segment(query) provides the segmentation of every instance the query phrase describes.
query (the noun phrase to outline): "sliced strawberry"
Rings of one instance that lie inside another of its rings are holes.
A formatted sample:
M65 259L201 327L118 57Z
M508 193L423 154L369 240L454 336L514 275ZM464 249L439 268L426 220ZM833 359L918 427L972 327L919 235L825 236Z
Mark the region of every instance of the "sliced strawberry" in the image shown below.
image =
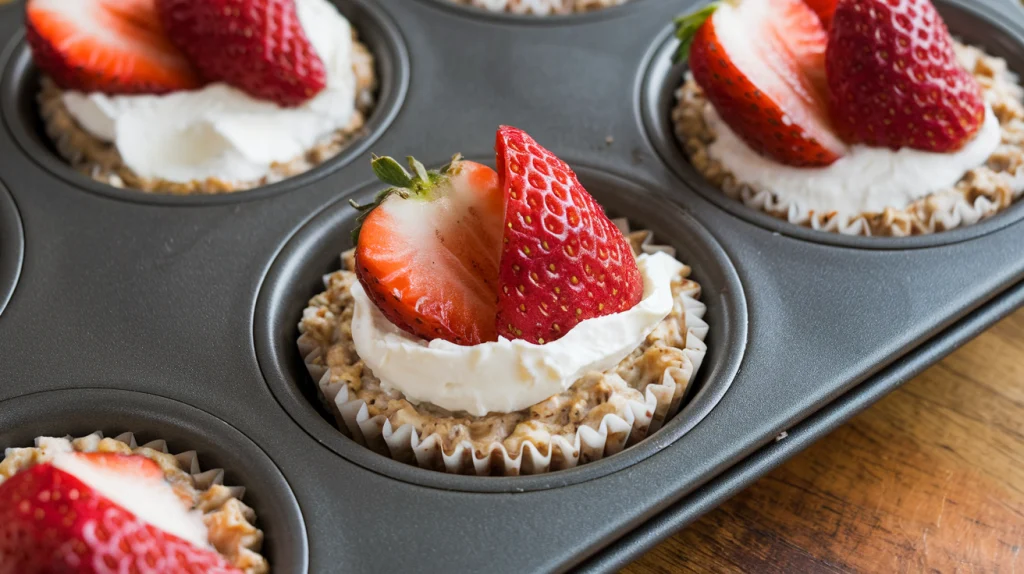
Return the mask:
M74 453L75 458L86 462L100 470L118 473L122 475L151 480L159 480L164 478L164 474L160 467L152 460L143 456L112 453L100 453Z
M155 0L160 18L172 41L188 55L207 80L225 82L242 90L257 98L274 102L282 106L298 106L312 98L326 86L326 72L323 62L308 39L299 19L294 0Z
M68 574L117 574L125 572L155 572L199 574L241 574L213 550L198 547L139 520L131 513L114 503L74 476L49 464L40 464L9 479L0 486L0 574L56 572Z
M581 321L630 309L642 299L643 283L630 246L620 230L608 219L600 205L588 194L567 164L542 147L523 131L513 127L503 126L498 129L496 145L498 172L505 199L505 221L500 268L500 285L497 314L498 333L510 339L523 339L540 345L557 340Z
M425 339L444 339L460 345L472 345L497 339L494 322L503 207L503 198L495 171L480 164L456 158L439 172L429 172L418 162L409 157L415 175L409 175L393 158L374 158L374 169L382 181L394 186L381 193L374 205L363 208L366 213L357 234L356 273L367 294L394 325Z
M28 0L26 7L26 33L35 64L63 89L111 94L163 93L198 88L202 83L196 71L165 35L157 17L154 0Z
M894 149L905 147L943 153L956 151L972 139L984 120L985 108L982 91L977 81L957 61L949 31L929 0L839 0L829 38L827 65L834 125L846 141Z
M818 16L827 31L831 26L834 13L836 9L837 0L804 0Z
M712 105L727 124L755 151L776 161L798 167L817 167L830 165L845 154L845 146L831 130L828 116L824 56L828 37L817 15L801 0L743 0L736 8L728 3L715 4L677 20L677 35L682 41L679 56L688 57L691 71Z

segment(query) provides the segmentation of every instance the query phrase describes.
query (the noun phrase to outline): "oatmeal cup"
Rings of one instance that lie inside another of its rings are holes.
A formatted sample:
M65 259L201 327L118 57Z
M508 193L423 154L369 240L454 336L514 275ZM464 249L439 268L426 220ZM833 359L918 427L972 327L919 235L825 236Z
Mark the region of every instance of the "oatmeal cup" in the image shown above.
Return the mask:
M286 93L289 88L250 86L255 80L219 76L223 61L207 62L209 54L222 51L231 54L254 52L252 46L198 44L184 32L164 30L168 37L134 39L125 50L164 50L163 59L175 62L178 78L163 85L151 80L125 85L116 82L84 81L49 61L50 43L60 41L33 32L29 36L36 65L42 69L37 106L45 131L59 155L76 170L103 184L146 192L178 195L231 193L271 184L308 171L332 159L363 134L366 119L374 109L378 82L374 56L330 0L296 0L295 27L322 70L315 87L307 89L300 99ZM60 18L80 17L75 10L38 3L42 8L30 8L26 16L30 32ZM87 46L97 58L111 58L110 48L95 41ZM204 16L203 26L236 26ZM152 5L137 18L157 18ZM270 78L300 88L302 80ZM117 34L122 23L110 24L109 17L102 22ZM180 46L202 46L177 51L170 43ZM267 23L269 31L288 23ZM132 54L130 62L144 61L143 56ZM290 53L300 52L292 38ZM237 66L256 67L248 61ZM260 29L263 25L243 23ZM300 61L297 68L310 66Z
M624 4L631 0L440 0L500 13L527 14L539 16L558 15L591 12Z
M137 463L131 462L121 468L117 460L101 459L100 468L74 461L68 462L66 458L75 454L121 455L123 460L143 457L154 463L153 469L162 476L161 484L169 489L171 504L180 505L181 512L198 516L205 539L201 541L219 556L227 566L225 571L253 574L263 574L271 571L268 562L260 553L263 542L263 532L255 526L256 516L253 510L242 502L245 488L223 485L224 472L220 469L201 470L195 450L171 455L164 440L155 440L139 446L133 433L124 433L112 438L98 432L79 438L37 437L33 447L7 449L0 463L0 488L7 481L40 465L54 465L68 472L105 496L112 496L111 491L122 491L127 501L134 487L128 482L118 482L133 477ZM128 505L145 521L159 529L160 516L154 516L155 504L136 500ZM181 530L183 524L170 522L171 528L165 530L188 540ZM109 482L106 488L98 487L97 482ZM43 508L35 512L42 515Z
M704 178L730 198L787 222L821 231L852 235L901 237L936 233L976 223L1001 212L1024 195L1024 90L1017 75L1008 68L1006 61L977 47L949 39L949 59L968 73L979 86L985 115L975 133L960 148L941 153L916 149L850 144L838 161L825 167L785 165L748 145L748 138L732 128L690 70L686 73L671 115L675 134L692 165ZM930 120L929 113L946 113L942 109L922 112ZM835 110L835 97L828 106ZM913 188L921 184L932 189ZM829 40L829 51L836 40Z
M343 269L324 277L327 290L312 298L301 319L298 346L323 403L335 417L339 428L359 443L396 460L425 468L461 474L504 475L534 474L570 468L617 453L659 429L677 411L707 352L704 340L709 328L703 319L706 308L700 299L701 286L689 278L690 269L679 263L672 281L673 309L633 352L612 369L588 373L565 391L522 411L473 416L463 412L451 412L427 403L413 404L399 392L385 389L357 355L352 337L354 302L350 290L356 282L353 250L342 255ZM653 234L644 230L630 232L626 220L616 220L628 237L636 256L674 256L673 249L653 243Z

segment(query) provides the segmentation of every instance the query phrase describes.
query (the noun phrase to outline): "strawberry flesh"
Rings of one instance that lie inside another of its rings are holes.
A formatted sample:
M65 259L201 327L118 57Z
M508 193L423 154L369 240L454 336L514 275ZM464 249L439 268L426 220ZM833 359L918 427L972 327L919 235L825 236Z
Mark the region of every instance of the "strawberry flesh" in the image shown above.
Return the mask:
M823 25L826 30L830 29L832 21L836 8L837 0L804 0L807 5L817 14Z
M29 0L26 6L26 36L36 65L62 89L110 94L164 93L199 88L202 84L199 75L182 53L167 38L157 16L154 0Z
M984 119L985 107L981 89L974 77L958 64L948 28L929 0L839 0L829 38L827 68L834 124L846 141L897 150L905 147L948 154L961 148L976 134Z
M497 318L498 333L509 339L522 339L540 345L559 339L581 321L627 310L639 303L643 293L643 282L630 246L620 230L608 219L600 205L588 194L568 165L516 127L503 126L498 129L496 145L498 173L505 200L505 222L500 265Z
M43 572L58 572L70 574L113 574L123 572L157 572L198 574L241 574L213 550L197 548L185 541L137 519L134 515L98 493L76 477L49 464L40 464L16 475L0 485L0 574Z
M359 230L355 259L357 276L368 296L393 324L410 333L428 340L443 339L459 345L473 345L497 339L494 323L503 205L497 174L490 168L474 162L457 160L442 174L433 173L421 193L403 189L389 195L368 213Z
M817 15L801 0L745 0L736 7L723 2L697 29L693 37L682 38L689 43L689 64L694 77L722 119L756 152L784 164L799 167L820 167L832 164L845 153L845 146L832 131L828 115L824 59L828 36ZM693 31L694 21L684 17L680 22L679 33L681 37Z
M155 0L160 18L172 41L189 56L207 80L224 82L240 89L256 98L271 101L285 107L298 106L309 100L326 87L327 76L324 64L310 42L300 22L294 0Z

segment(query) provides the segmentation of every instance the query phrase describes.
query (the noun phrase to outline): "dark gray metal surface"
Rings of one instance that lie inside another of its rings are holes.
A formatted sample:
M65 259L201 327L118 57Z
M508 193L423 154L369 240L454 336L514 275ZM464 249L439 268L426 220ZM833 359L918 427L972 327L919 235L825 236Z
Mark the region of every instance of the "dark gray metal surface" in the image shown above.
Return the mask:
M0 402L0 448L22 443L45 425L59 433L103 423L123 431L118 409L79 399L70 388L107 388L155 395L183 403L180 417L161 418L161 408L141 408L129 424L171 434L192 415L234 429L273 462L293 492L308 534L309 571L560 571L579 564L866 380L884 381L885 368L927 342L924 364L945 353L942 333L1023 278L1021 205L978 227L932 240L844 240L779 225L717 198L683 165L663 136L665 82L651 74L671 68L662 61L670 17L693 8L694 1L642 0L587 16L542 20L486 15L425 0L336 0L379 55L385 95L367 140L323 169L265 189L216 198L159 198L101 189L51 157L31 108L35 78L26 65L18 7L0 9L0 39L8 39L0 98L6 130L0 135L0 175L21 213L26 248L18 286L0 318L0 400L51 390L53 420L19 431L20 402ZM457 151L478 159L489 156L496 125L519 125L579 170L586 185L616 213L653 227L680 249L706 287L713 344L693 407L637 448L587 468L538 478L496 479L434 475L362 453L335 434L310 405L312 382L304 378L288 340L304 301L318 290L316 279L348 245L343 233L351 218L341 198L366 196L374 187L367 153L413 154L428 165L439 165ZM1024 16L1001 0L943 0L952 30L1008 58L1013 68L1024 71ZM243 465L211 440L200 446L260 493L258 511L272 494L266 467ZM305 555L290 536L268 538L271 557ZM682 503L691 512L719 499L697 496ZM183 429L179 443L199 437Z

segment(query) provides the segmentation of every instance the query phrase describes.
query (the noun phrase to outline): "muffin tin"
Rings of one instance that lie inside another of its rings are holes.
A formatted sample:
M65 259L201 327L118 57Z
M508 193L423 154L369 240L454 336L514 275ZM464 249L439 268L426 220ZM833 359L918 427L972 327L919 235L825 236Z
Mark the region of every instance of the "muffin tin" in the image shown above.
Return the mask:
M200 459L225 468L232 483L243 485L267 535L266 552L276 572L393 571L559 571L580 565L595 570L612 570L762 473L1019 304L1024 276L1022 205L971 228L919 239L842 238L778 223L719 197L686 164L672 138L668 108L681 71L669 63L671 18L699 4L690 0L638 0L597 13L543 19L488 14L431 0L335 0L377 56L382 92L365 137L340 156L305 175L257 190L216 197L152 196L98 185L59 162L40 131L31 100L38 80L24 46L20 3L0 9L2 60L0 159L0 229L0 304L15 281L14 294L0 316L0 448L28 444L35 435L133 431L145 438L165 438L177 449L197 449ZM302 309L325 273L337 268L355 217L346 200L366 200L376 189L367 154L414 155L428 165L441 165L455 152L486 161L496 125L520 126L576 168L583 183L609 211L655 231L659 241L674 245L703 287L708 310L709 352L685 408L656 434L622 453L569 471L510 478L452 476L407 466L366 451L340 434L321 409L294 345ZM982 45L1024 72L1024 13L1007 0L935 0L955 33Z

